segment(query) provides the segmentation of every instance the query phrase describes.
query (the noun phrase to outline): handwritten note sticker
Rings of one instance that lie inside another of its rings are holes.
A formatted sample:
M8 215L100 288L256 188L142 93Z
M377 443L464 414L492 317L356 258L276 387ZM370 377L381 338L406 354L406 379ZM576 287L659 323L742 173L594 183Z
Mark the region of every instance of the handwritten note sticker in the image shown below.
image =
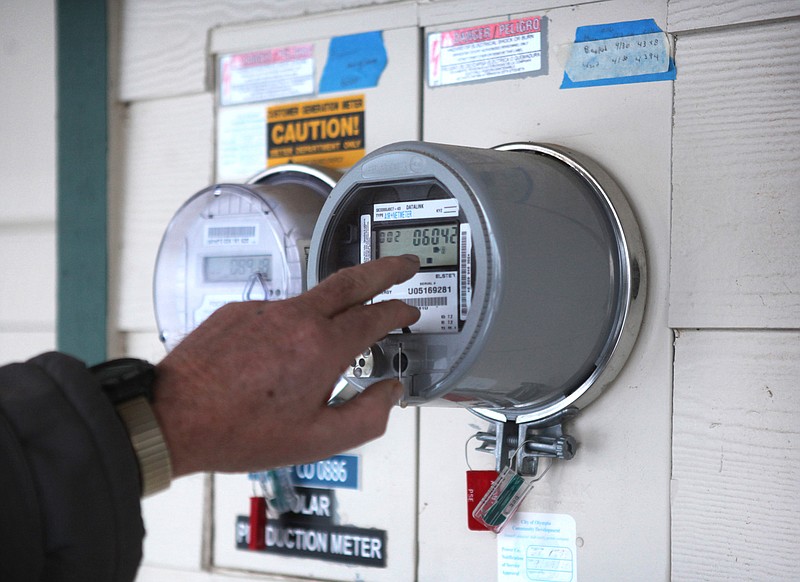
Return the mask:
M576 38L571 50L570 58L566 66L561 88L570 88L603 85L645 82L675 79L676 72L674 61L671 57L669 38L656 24L653 19L579 27L576 31Z
M564 514L545 514L517 512L497 538L498 561L497 582L578 582L577 570L576 523L572 516Z

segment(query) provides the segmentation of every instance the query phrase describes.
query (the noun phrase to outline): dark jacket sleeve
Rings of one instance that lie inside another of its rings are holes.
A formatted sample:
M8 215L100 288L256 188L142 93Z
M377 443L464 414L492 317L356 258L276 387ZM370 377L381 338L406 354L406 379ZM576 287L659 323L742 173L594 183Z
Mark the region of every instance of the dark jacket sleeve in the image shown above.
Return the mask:
M127 582L134 579L140 560L144 530L141 517L139 471L137 461L123 424L96 381L83 363L62 354L49 353L24 363L0 367L0 580L7 582Z

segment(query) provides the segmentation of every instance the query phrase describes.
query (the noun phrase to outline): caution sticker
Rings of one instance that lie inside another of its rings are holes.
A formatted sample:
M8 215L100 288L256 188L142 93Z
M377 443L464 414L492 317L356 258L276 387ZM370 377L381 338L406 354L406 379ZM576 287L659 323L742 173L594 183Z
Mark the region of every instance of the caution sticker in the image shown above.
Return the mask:
M268 167L288 163L312 163L332 168L346 168L356 163L365 154L364 129L365 95L352 96L272 106L267 108Z

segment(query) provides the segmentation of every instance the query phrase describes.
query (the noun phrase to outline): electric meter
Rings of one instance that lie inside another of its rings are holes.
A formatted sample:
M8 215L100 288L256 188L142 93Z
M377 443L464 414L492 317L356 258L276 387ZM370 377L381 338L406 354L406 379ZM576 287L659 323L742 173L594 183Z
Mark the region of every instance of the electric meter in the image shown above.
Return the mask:
M401 377L407 404L443 403L465 406L492 422L530 423L581 407L593 399L617 374L632 348L642 320L646 283L644 247L636 220L621 190L597 164L563 147L522 143L484 149L407 141L382 148L365 157L340 179L323 207L313 235L309 265L309 286L340 269L380 257L410 253L420 256L421 269L411 280L388 289L374 300L400 299L421 309L421 319L409 328L395 330L354 360L345 376L349 385L358 392L380 378Z
M160 338L169 351L214 311L226 303L247 300L274 300L287 298L301 293L306 287L306 267L311 236L319 211L339 176L330 171L303 165L287 164L264 171L245 184L216 184L196 193L177 211L164 234L157 258L154 281L154 302Z

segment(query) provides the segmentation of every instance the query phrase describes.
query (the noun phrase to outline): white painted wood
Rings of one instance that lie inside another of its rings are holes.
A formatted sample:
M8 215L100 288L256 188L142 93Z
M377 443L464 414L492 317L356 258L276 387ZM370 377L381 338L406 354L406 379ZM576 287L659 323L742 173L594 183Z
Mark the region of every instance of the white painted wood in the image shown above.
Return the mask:
M112 317L116 329L127 331L156 330L152 298L152 277L160 240L169 222L182 203L195 193L209 185L212 179L213 141L213 98L209 93L195 96L137 103L130 106L124 138L121 185L121 227L119 233L110 233L120 261L112 266L114 278L121 282L113 304L120 307Z
M800 36L800 21L791 21L681 36L678 41L673 142L673 202L672 277L670 283L670 324L674 327L743 327L800 328L800 228L800 73L800 46L792 40Z
M163 344L159 341L157 331L154 325L152 330L142 332L124 333L122 343L124 349L123 353L111 355L111 357L133 357L143 359L152 362L158 362L165 357L167 352Z
M217 54L254 50L325 38L329 35L341 36L376 30L381 30L417 26L417 8L416 3L407 1L324 13L306 15L286 20L255 22L251 22L212 29L210 36L210 53Z
M800 332L735 331L682 331L675 343L675 377L672 506L673 559L672 570L674 580L796 580L800 566L800 506L796 500L800 475L800 396L797 385L800 374Z
M580 444L576 458L552 468L522 506L522 511L567 514L575 518L579 543L577 558L578 579L596 581L669 581L670 510L669 501L671 418L672 334L667 325L667 289L669 285L671 82L664 82L566 90L559 89L567 56L578 26L653 17L663 28L667 4L659 0L645 1L620 0L543 11L548 18L548 75L423 90L423 128L425 140L488 147L506 142L531 140L565 145L592 157L614 176L627 195L639 219L648 253L649 293L643 328L633 353L618 379L567 428ZM475 419L461 410L422 410L420 441L420 580L496 580L498 560L492 534L471 533L466 528L463 448ZM425 32L459 27L453 23L429 28ZM534 6L518 15L539 13ZM500 18L519 17L513 13Z
M142 513L147 534L144 541L144 554L143 563L152 566L192 571L200 571L201 565L203 527L203 507L205 491L205 474L197 474L174 480L169 489L142 500Z
M55 220L56 188L55 183L56 145L55 10L53 2L45 0L21 1L4 0L0 5L0 88L0 158L0 179L3 185L0 225L20 221L51 221Z
M245 580L272 581L286 582L288 578L282 577L274 577L247 575L240 573L216 573L192 571L161 567L144 564L140 568L137 574L136 582L233 582Z
M730 25L765 21L773 19L792 17L800 15L800 3L795 0L770 0L766 2L762 0L730 0L723 2L709 2L705 0L669 0L668 5L668 26L670 32L675 32Z
M8 330L4 324L0 333L0 366L8 363L25 361L39 354L54 350L56 345L56 335L54 330L48 331L36 331Z
M40 332L53 330L56 313L56 268L55 264L56 244L55 228L50 223L32 224L21 223L17 226L0 228L0 304L0 331L23 330Z
M569 2L562 0L540 0L533 3L527 0L498 0L488 3L484 0L433 0L429 1L419 0L419 24L426 27L456 22L465 22L475 18L481 18L493 16L503 16L516 13L535 13L540 14L553 8L590 3L597 0L580 0Z
M133 0L124 3L121 15L121 72L118 96L121 101L129 101L192 94L204 91L208 87L207 48L209 31L222 26L265 20L277 20L321 12L333 12L354 7L392 2L393 0L323 0L315 2L304 0L199 0L188 3L156 0ZM316 30L315 37L337 34L336 30Z

